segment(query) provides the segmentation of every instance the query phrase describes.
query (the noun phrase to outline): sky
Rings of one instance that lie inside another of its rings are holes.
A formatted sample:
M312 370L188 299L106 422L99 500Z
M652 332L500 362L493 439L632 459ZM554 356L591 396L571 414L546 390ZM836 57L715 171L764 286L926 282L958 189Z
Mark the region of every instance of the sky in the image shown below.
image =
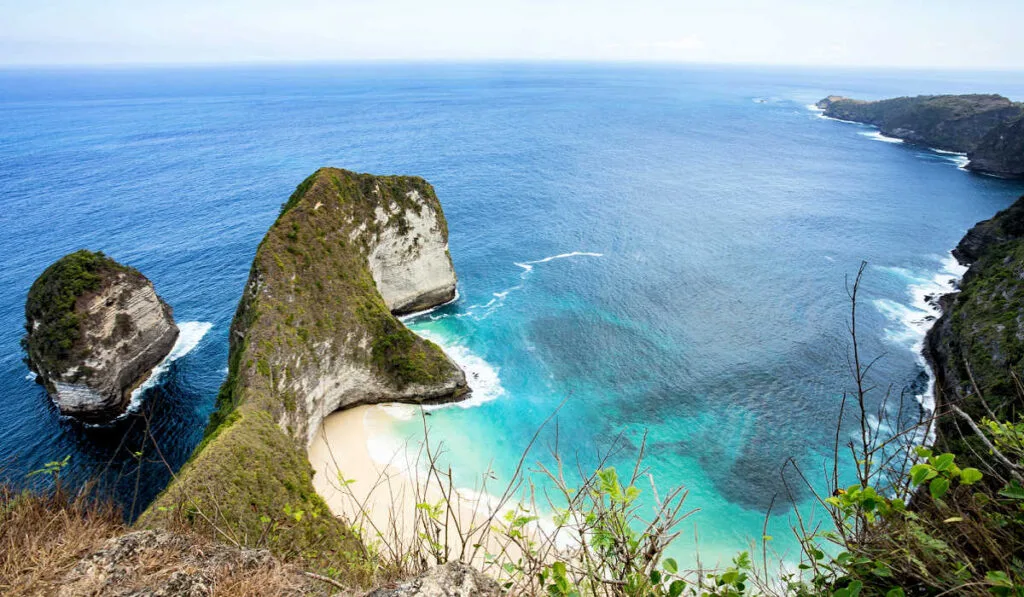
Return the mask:
M773 0L367 0L0 0L0 65L249 63L371 61L379 60L410 61L614 61L1024 70L1024 0Z

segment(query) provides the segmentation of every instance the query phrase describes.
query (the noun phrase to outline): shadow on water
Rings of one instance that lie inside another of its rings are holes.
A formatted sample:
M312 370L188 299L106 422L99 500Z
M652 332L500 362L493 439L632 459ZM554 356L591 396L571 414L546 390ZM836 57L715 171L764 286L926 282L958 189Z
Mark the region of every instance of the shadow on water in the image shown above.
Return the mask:
M133 521L170 481L172 472L178 470L186 461L201 438L208 414L203 407L203 396L189 381L188 358L172 362L156 386L146 390L139 408L106 425L86 425L69 417L63 417L40 385L37 398L46 405L46 415L53 418L59 431L48 453L73 456L61 474L62 483L75 489L93 481L100 495L111 498L122 506L127 521ZM14 459L6 467L6 480L16 486L45 490L53 480L45 475L31 475L32 467L25 471L25 464Z

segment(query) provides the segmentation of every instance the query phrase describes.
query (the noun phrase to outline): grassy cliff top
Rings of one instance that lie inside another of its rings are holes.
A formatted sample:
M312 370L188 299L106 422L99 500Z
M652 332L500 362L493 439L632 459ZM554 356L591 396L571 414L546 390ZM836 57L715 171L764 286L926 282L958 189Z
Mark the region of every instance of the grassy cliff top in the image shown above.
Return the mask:
M27 334L21 341L36 368L56 372L62 371L81 349L81 317L76 311L76 304L80 298L100 289L115 274L126 273L142 281L146 279L135 269L122 265L100 252L93 252L83 249L67 255L52 264L38 277L29 290L25 308Z
M249 401L256 409L270 411L277 419L295 407L297 389L290 383L304 370L327 360L352 360L370 365L381 377L396 388L439 381L452 373L453 365L437 346L411 332L389 311L378 291L368 266L368 254L385 227L407 228L403 215L408 210L420 211L425 203L441 214L441 207L431 186L420 177L377 176L324 167L301 182L258 247L247 286L232 325L230 375L218 399L218 411L212 426L238 406ZM380 210L392 208L396 215L385 223L378 216ZM441 216L442 233L447 235L446 224Z
M230 533L242 544L266 535L269 527L288 531L275 532L269 546L283 556L297 555L330 567L357 570L361 549L359 542L330 512L311 484L313 472L306 456L304 422L310 419L305 392L339 366L354 366L373 373L383 384L395 388L427 386L460 371L436 345L412 333L387 309L369 269L368 254L386 228L395 227L400 233L408 225L403 214L428 206L436 212L443 235L448 235L441 207L431 186L421 178L362 174L325 167L304 180L292 194L257 249L248 280L230 329L229 374L221 389L204 440L170 486L138 521L141 526L166 526L184 522L216 534Z
M861 100L839 96L831 96L819 102L828 105L858 107L866 109L881 111L895 111L913 109L933 109L947 112L952 117L968 115L973 113L1019 106L1007 98L998 94L961 94L957 95L932 95L906 96L877 100Z

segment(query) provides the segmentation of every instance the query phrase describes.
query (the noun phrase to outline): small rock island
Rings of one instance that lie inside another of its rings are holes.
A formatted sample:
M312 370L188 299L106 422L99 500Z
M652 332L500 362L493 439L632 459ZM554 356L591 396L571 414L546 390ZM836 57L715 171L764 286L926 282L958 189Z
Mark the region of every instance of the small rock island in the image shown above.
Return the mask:
M875 101L858 100L834 95L821 100L815 104L828 117L877 126L884 135L941 150L967 154L969 161L967 169L980 173L1009 178L1024 178L1024 105L995 94L969 94L965 95L936 95L894 98Z
M148 378L152 369L162 361L175 344L179 331L173 320L171 307L157 295L151 282L136 269L123 265L99 252L81 250L65 256L48 267L31 286L26 303L26 333L21 343L27 353L27 364L44 386L62 414L90 423L106 423L124 413L130 401L132 391Z

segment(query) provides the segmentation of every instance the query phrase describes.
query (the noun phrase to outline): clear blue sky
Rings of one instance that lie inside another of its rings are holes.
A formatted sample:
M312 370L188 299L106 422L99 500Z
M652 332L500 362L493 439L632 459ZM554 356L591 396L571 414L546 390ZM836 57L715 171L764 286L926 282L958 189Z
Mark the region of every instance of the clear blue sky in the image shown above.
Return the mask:
M0 0L0 64L71 64L411 60L534 60L649 61L997 69L1024 69L1024 0L773 0L366 0Z

